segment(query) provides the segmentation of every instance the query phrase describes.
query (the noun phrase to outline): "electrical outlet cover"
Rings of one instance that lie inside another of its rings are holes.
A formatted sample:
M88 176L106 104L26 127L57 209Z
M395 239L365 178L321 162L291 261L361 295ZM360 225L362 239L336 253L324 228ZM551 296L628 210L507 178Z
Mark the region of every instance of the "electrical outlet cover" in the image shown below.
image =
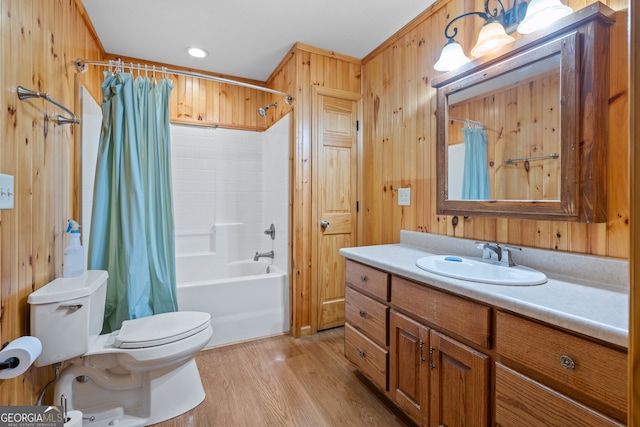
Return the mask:
M411 202L410 201L410 188L402 188L398 189L398 205L401 206L410 206Z

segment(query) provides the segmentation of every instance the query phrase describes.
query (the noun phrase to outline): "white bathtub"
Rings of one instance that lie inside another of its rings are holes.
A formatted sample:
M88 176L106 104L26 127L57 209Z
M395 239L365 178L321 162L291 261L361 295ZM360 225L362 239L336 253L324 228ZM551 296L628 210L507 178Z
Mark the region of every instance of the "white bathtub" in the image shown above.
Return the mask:
M286 273L265 261L246 260L220 265L211 254L195 254L187 256L178 256L176 260L177 276L177 295L179 311L201 311L210 313L213 335L207 347L217 346L289 332L289 297L288 282Z

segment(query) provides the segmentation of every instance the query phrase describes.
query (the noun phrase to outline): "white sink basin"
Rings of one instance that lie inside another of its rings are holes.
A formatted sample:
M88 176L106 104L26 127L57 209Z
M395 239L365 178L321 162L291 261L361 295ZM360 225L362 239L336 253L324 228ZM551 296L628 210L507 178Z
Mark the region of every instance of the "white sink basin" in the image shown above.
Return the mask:
M545 274L533 269L518 265L511 267L498 264L497 262L478 258L461 257L452 255L434 255L421 258L416 261L416 265L422 269L435 274L458 279L497 285L537 285L545 283L548 280Z

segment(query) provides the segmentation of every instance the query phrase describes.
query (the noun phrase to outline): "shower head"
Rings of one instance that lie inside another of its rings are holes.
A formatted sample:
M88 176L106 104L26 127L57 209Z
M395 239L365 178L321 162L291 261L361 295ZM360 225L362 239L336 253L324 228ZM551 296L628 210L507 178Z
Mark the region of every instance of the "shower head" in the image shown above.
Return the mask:
M276 103L270 104L262 108L260 108L259 107L258 112L261 117L265 117L266 115L266 111L271 107L277 107L277 101Z

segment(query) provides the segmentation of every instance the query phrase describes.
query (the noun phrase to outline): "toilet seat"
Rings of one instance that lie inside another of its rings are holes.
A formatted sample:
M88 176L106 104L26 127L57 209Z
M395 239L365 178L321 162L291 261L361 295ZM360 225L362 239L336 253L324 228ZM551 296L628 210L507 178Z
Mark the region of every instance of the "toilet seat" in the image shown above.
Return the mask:
M184 311L164 313L142 318L124 321L119 332L115 337L113 346L123 349L139 349L158 346L172 343L187 338L204 330L209 326L210 318L209 313Z

